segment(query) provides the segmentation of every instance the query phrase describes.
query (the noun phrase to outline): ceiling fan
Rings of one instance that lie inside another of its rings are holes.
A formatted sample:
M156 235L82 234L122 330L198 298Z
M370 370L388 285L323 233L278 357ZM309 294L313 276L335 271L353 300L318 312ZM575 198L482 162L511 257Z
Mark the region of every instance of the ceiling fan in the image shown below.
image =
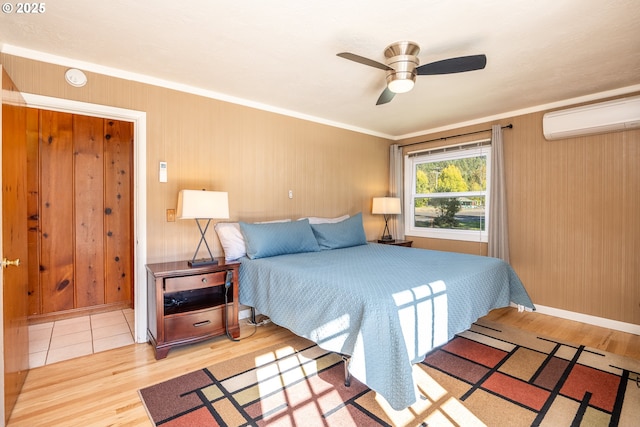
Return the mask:
M386 71L387 86L378 99L375 105L380 105L390 102L397 93L404 93L409 91L413 88L417 75L432 75L457 73L483 69L486 65L486 58L485 54L458 57L437 61L419 66L419 60L417 56L420 50L419 46L415 42L407 41L400 41L387 46L384 51L386 64L348 52L337 53L337 56Z

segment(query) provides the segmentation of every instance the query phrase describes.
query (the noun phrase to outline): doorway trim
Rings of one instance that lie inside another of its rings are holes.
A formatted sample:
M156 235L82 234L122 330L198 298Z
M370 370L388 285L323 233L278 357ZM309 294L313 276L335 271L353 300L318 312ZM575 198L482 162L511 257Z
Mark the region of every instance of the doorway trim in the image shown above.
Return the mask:
M147 309L146 264L147 253L146 224L146 112L90 103L26 93L21 93L27 103L27 107L112 119L134 122L134 204L133 208L134 222L134 305L135 327L134 336L137 343L147 343Z

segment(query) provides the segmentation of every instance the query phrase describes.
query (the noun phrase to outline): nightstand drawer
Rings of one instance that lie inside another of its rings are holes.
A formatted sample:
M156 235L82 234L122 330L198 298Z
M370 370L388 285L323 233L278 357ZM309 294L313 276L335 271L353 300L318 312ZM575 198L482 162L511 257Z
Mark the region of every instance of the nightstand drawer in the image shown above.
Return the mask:
M165 318L164 323L164 327L167 341L177 340L195 337L212 334L224 328L224 319L223 315L224 305L213 309L172 317ZM230 313L233 309L229 309Z
M225 284L226 271L195 275L170 278L165 279L165 293L203 288Z
M147 337L154 348L156 359L164 359L170 350L177 346L192 344L218 336L227 334L234 339L239 337L240 333L238 318L239 263L235 262L227 263L223 257L219 257L216 264L192 267L187 260L152 264L147 264L147 301L148 305L147 320ZM230 280L230 287L225 286L227 276Z

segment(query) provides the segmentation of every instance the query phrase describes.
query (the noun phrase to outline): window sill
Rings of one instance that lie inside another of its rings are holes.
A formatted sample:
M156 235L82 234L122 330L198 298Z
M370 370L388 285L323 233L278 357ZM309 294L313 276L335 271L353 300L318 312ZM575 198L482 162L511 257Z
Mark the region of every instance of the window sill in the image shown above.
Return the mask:
M405 236L411 236L428 238L475 242L486 243L488 242L488 235L485 231L481 232L477 231L455 230L433 229L407 228L405 231Z

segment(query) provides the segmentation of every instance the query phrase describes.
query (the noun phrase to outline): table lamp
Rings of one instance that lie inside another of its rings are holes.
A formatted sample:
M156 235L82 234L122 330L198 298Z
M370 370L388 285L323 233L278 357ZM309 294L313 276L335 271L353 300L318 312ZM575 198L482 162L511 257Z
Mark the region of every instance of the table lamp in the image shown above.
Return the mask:
M177 216L178 219L195 219L199 229L201 237L193 257L188 263L189 267L194 267L217 264L217 260L213 256L205 236L207 230L212 219L229 219L228 192L221 192L201 190L181 190L178 195ZM208 252L209 258L196 259L201 246L203 242ZM203 229L201 221L207 221Z
M395 215L401 213L400 199L393 197L373 197L372 214L380 214L384 215L385 223L383 234L379 242L386 243L390 243L395 241L391 235L388 226L389 215Z

